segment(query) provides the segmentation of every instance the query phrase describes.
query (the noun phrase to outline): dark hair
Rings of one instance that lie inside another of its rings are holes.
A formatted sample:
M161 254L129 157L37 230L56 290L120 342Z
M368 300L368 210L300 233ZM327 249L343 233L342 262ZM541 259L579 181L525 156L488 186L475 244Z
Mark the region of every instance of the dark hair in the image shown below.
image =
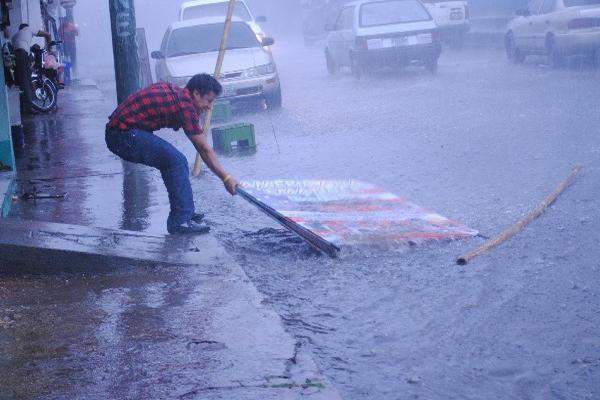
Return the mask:
M26 23L23 23L19 25L19 30L23 30L21 29L25 28L30 26Z
M193 77L187 83L186 87L192 94L195 90L199 92L202 97L211 92L213 92L218 97L222 92L222 85L211 75L204 73L193 75Z

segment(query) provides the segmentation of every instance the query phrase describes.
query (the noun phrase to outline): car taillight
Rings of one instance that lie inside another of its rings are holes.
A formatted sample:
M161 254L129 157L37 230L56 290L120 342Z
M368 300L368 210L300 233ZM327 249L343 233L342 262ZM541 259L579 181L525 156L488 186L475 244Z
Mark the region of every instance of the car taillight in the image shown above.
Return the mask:
M439 30L434 30L431 32L432 40L433 42L440 41L440 34Z
M363 37L356 37L355 41L355 45L356 49L361 50L366 50L367 48L367 39Z
M578 18L570 21L569 21L568 25L568 29L583 29L596 27L600 27L600 19L598 18Z

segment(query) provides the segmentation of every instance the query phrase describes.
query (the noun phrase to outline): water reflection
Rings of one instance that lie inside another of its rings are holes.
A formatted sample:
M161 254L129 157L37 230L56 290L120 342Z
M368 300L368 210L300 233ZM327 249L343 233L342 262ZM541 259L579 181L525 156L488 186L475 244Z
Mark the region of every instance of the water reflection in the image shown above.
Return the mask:
M120 229L136 231L145 231L149 226L150 189L151 187L150 178L146 172L142 170L140 166L124 161L122 161L123 173L124 171L122 184L123 190L123 204L121 221L119 225Z
M69 185L66 179L70 176L84 176L89 173L89 152L76 141L64 137L80 130L80 121L75 119L67 119L61 118L57 115L49 115L23 120L22 147L16 154L18 180L19 184L17 191L21 194L37 192L39 194L60 194L69 193L65 199L38 200L35 204L32 199L23 204L20 215L27 219L53 220L68 223L84 224L90 220L90 216L80 204L86 201L89 194L84 184ZM19 210L18 205L14 210Z

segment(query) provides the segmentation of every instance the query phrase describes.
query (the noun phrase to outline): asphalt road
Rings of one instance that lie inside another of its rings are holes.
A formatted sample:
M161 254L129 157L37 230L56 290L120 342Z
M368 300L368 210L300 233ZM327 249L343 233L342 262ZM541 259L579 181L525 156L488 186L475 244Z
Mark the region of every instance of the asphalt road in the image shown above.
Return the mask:
M600 73L583 60L574 60L566 70L548 69L543 58L530 59L522 66L509 65L500 49L445 50L436 76L418 68L383 71L357 81L347 70L332 78L325 70L321 49L281 41L273 47L283 82L284 108L279 112L241 115L237 119L256 123L258 151L255 155L226 158L224 163L241 179L307 178L312 179L358 179L378 185L492 236L507 228L549 194L577 163L585 165L585 170L551 208L520 235L466 267L455 266L456 256L484 242L480 239L412 247L346 248L341 260L333 261L312 254L279 230L259 230L273 224L239 199L232 208L217 182L211 181L217 192L204 190L205 184L195 183L197 200L217 226L220 236L284 319L289 330L310 348L320 365L347 399L485 399L592 399L600 396L600 348L596 327L599 323L600 234L596 231L600 217L596 199L600 191Z
M205 212L217 236L284 320L287 329L309 352L346 399L554 399L594 399L600 397L599 287L600 273L597 195L600 191L600 72L577 60L564 70L551 70L538 58L518 67L507 63L501 50L487 48L443 53L436 76L418 68L382 72L357 81L346 70L334 77L327 75L320 47L306 48L300 42L280 41L273 47L283 83L283 109L275 112L256 111L238 114L234 122L250 122L256 125L258 147L256 153L223 157L224 165L239 179L358 179L376 184L491 236L503 231L550 193L577 163L585 165L584 171L550 209L517 237L465 267L455 266L455 257L483 242L479 239L408 246L399 244L383 248L345 247L339 261L316 255L241 199L231 199L210 172L192 181L198 207ZM121 168L91 135L102 135L100 118L97 126L81 126L81 140L87 144L86 174L117 173L88 179L85 186L74 180L63 182L64 191L80 191L81 204L71 202L61 207L63 222L117 228L163 233L169 203L157 172L146 170L120 175ZM162 132L193 160L193 149L181 133ZM98 81L108 97L114 84L96 69ZM39 214L51 220L57 213Z

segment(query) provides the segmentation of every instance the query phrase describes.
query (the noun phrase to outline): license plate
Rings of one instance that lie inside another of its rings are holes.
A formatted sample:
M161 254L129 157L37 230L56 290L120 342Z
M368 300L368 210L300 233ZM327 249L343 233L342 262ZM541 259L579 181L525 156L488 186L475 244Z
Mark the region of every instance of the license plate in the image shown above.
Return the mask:
M425 42L419 37L423 35L416 36L403 36L391 38L373 39L367 40L367 48L370 50L383 49L397 47L401 47L419 44ZM429 35L430 41L431 43L431 35Z
M370 50L375 50L387 47L390 47L386 42L384 39L378 39L380 38L376 39L371 39L367 40L367 48Z
M454 11L450 13L450 19L453 20L462 20L464 17L464 15L462 11Z
M394 38L391 40L393 48L394 47L398 47L405 46L409 44L409 40L408 37L396 37L398 38Z
M419 43L417 36L412 35L414 36L408 36L395 38L393 39L394 47L398 47L415 45Z

